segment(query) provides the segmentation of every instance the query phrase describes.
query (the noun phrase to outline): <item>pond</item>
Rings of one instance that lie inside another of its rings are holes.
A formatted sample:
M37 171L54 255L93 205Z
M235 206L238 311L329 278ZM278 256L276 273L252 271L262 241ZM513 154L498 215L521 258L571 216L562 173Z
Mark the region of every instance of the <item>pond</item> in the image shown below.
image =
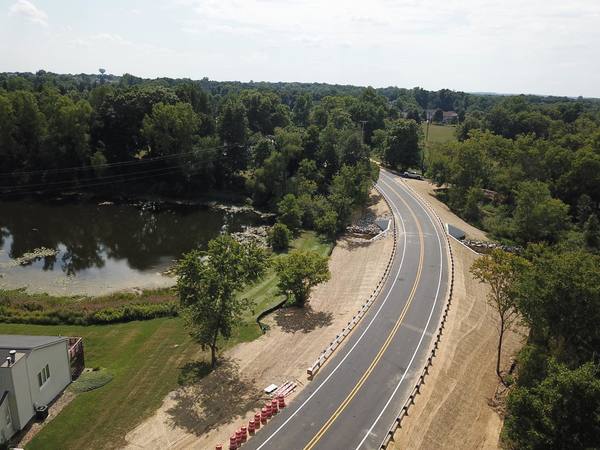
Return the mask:
M0 287L7 289L26 287L29 292L46 292L52 294L83 294L96 295L129 288L153 288L173 285L173 278L163 274L183 253L196 248L205 248L209 240L215 237L223 230L231 232L240 231L243 225L255 225L261 223L260 214L248 210L236 211L195 206L149 203L127 204L64 202L0 201Z

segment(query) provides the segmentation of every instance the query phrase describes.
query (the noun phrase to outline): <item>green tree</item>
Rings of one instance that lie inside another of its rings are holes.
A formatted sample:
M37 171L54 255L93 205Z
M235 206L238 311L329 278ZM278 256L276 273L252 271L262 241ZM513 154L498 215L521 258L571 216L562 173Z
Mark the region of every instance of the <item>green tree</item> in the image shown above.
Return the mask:
M269 237L269 243L274 251L284 251L288 249L289 245L292 235L288 227L284 223L276 222L269 232L268 239Z
M195 113L190 103L181 103L169 104L159 103L153 106L151 114L146 116L143 121L142 134L150 146L152 156L164 156L191 152L195 141L200 124L199 116Z
M481 257L472 264L470 271L479 282L487 284L491 290L486 297L488 303L498 315L499 323L499 336L497 348L496 372L501 381L503 381L500 366L504 333L513 326L519 315L514 288L520 274L527 266L527 260L515 255L496 248L488 254Z
M257 168L248 182L248 187L252 193L254 204L261 205L278 201L287 189L287 158L280 152L274 149L268 158L265 159L262 167Z
M249 127L252 131L261 133L265 135L272 135L276 127L286 127L289 123L289 108L281 103L279 96L273 92L260 92L256 90L245 90L240 93L239 98L245 108Z
M275 269L279 278L278 287L281 293L288 297L293 296L295 303L299 306L304 306L308 299L312 288L330 278L330 273L328 267L328 258L321 256L317 253L298 250L292 250L287 256L279 258L275 262Z
M585 223L583 228L585 242L589 249L594 250L600 250L600 222L596 214L591 214Z
M287 226L291 230L295 232L301 227L303 212L296 196L292 194L286 194L278 204L279 221Z
M600 256L581 251L558 252L554 251L544 251L533 258L531 267L522 274L516 287L516 292L519 310L530 329L533 339L544 344L553 350L553 355L562 362L576 365L592 359L600 347L600 289Z
M15 146L12 152L15 157L16 166L19 168L28 168L33 169L41 166L41 152L43 143L47 135L47 122L45 117L39 107L35 97L31 92L19 91L15 91L10 94L12 109L14 115L13 130L13 135Z
M527 182L520 183L515 192L516 204L513 219L515 227L516 237L521 243L546 241L553 243L558 241L562 233L570 228L570 223L568 206L558 199L552 198L547 185L542 182Z
M383 159L386 164L394 168L406 169L418 165L420 161L419 137L420 129L418 124L413 120L398 119L391 124L387 131L387 136L383 155Z
M592 201L589 195L583 193L578 199L576 208L577 210L577 219L580 225L585 223L594 210Z
M551 361L548 376L539 383L530 387L517 387L510 393L507 403L507 414L504 433L508 439L509 448L529 450L564 449L582 450L600 447L600 381L597 367L591 362L571 371L565 366Z
M467 192L463 209L463 215L466 220L473 223L478 223L480 219L480 204L484 199L484 195L481 188L475 186L470 188Z
M312 100L310 94L305 94L297 96L293 109L293 115L294 123L299 126L304 127L308 126L310 116L310 112L312 107Z
M218 120L218 133L222 141L225 145L233 147L246 145L248 122L246 115L246 109L242 103L230 97L223 105Z
M362 143L360 134L354 131L350 131L342 138L341 149L341 160L342 164L355 165L360 162L369 161L369 147Z
M177 286L183 317L192 337L204 348L208 347L211 351L211 366L215 367L217 360L218 343L219 337L224 340L229 339L235 326L241 319L242 312L249 306L250 301L242 298L238 295L245 286L260 279L265 272L267 258L264 250L252 244L240 244L228 235L222 235L209 242L207 251L194 250L183 256L176 269L177 278Z
M315 218L315 229L320 233L325 236L332 241L335 240L338 230L338 215L335 210L328 206L320 215Z
M15 130L15 114L10 100L8 96L4 95L0 91L0 158L3 162L2 166L4 170L10 170L17 166L16 142L14 138Z

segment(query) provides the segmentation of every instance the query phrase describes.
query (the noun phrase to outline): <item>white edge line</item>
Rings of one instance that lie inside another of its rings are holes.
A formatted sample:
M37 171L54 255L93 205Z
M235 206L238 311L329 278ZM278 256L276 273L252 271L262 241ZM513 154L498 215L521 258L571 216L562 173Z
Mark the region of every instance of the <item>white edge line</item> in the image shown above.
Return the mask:
M450 237L463 246L475 254L479 256L482 254L474 250L465 244L460 240L456 238L449 233L448 234L449 238Z
M404 221L396 205L390 202L393 207L398 213L404 234L403 245L403 250L399 268L396 274L393 282L381 304L370 321L357 340L342 359L332 371L303 403L299 405L289 418L288 418L256 449L258 450L262 449L280 430L284 428L295 415L302 410L305 406L330 379L345 361L359 343L375 321L388 299L399 277L404 261L406 249L406 231ZM386 194L382 192L383 197L389 198Z
M423 340L428 328L438 300L441 284L443 269L441 269L439 273L438 285L437 288L434 302L430 311L428 319L422 334L413 354L400 380L379 414L360 442L354 450L358 450L362 446L373 430L377 423L381 418L403 382L421 346ZM426 206L410 192L406 189L403 189L405 193L411 196L421 207L428 217L436 232L440 254L440 260L442 257L442 248L439 230L431 216ZM397 185L401 188L401 183Z

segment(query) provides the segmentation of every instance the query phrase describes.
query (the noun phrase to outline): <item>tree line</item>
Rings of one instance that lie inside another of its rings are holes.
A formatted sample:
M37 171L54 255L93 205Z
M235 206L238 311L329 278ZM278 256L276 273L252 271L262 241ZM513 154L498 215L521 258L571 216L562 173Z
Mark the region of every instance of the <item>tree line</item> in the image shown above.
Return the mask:
M513 254L497 249L476 261L471 269L474 276L490 286L489 302L497 314L500 330L496 369L501 381L510 387L502 436L505 448L524 449L583 449L600 447L600 375L598 353L600 346L600 224L600 114L595 103L572 101L549 104L538 103L523 97L505 98L487 111L469 114L457 128L457 142L430 147L425 163L428 173L440 187L440 196L459 215L487 231L492 237L522 249ZM528 330L527 343L517 356L516 373L507 373L500 365L503 334L518 322L524 324Z

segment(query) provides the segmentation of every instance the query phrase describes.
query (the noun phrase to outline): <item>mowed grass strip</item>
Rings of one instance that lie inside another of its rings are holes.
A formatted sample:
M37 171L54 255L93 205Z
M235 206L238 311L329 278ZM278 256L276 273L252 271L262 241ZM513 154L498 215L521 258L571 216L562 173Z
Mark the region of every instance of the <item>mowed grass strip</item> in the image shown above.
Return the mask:
M424 121L421 126L422 126L423 135L424 137L428 137L427 141L429 143L444 143L453 141L457 141L455 134L456 126L452 125L445 125L429 124L429 132L428 136L427 135L427 125Z
M98 389L80 394L27 445L27 449L70 449L93 448L97 449L116 448L123 445L125 435L159 407L167 393L178 387L178 382L183 365L209 357L190 339L181 318L163 318L117 324L84 326L60 325L0 324L0 334L20 334L82 336L84 340L86 367L103 367L113 376L112 381ZM242 295L255 301L255 306L248 312L226 347L254 339L262 334L254 319L259 313L282 299L277 292L277 276L271 268L262 281L248 288ZM303 232L292 244L292 248L315 251L322 255L330 254L333 245L323 241L314 232Z
M284 297L279 294L277 288L278 279L274 270L270 268L263 279L258 283L248 288L241 296L252 299L255 303L247 319L253 322L260 313L282 301ZM326 256L330 254L333 248L333 244L324 240L314 232L310 231L303 231L291 244L290 249L296 249L315 252L322 256ZM276 258L284 256L285 253L273 256Z

